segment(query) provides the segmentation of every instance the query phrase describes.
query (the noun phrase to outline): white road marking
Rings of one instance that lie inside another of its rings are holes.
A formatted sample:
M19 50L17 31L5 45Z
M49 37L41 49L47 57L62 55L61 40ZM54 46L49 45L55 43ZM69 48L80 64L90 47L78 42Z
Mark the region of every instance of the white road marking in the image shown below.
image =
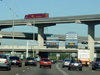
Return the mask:
M25 72L25 70L21 71L24 72Z
M18 73L14 75L19 75L19 73Z
M64 75L70 75L64 71L61 69L60 69L58 65L61 63L57 63L56 68Z
M91 71L94 72L96 71Z

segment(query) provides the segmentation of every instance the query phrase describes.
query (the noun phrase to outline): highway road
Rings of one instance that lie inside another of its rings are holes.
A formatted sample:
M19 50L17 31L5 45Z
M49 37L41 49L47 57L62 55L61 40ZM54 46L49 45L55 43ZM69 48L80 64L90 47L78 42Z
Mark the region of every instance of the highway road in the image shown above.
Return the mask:
M11 70L12 71L6 71L5 69L1 69L0 67L0 75L100 75L100 69L95 70L91 70L91 66L87 67L84 66L82 71L77 70L73 69L75 70L71 70L69 71L67 67L63 68L62 69L62 64L60 63L55 63L57 64L52 64L52 68L51 69L49 68L44 68L46 67L39 68L39 63L36 67L34 66L24 66L24 63L23 66L21 68L17 66L12 65Z

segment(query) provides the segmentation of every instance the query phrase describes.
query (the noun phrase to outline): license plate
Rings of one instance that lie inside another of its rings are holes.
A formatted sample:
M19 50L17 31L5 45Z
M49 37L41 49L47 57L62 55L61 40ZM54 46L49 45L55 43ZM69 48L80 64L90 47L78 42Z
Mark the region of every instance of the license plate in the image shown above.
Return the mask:
M31 62L33 61L28 61Z
M76 63L73 65L78 66L78 64Z
M73 45L73 43L70 43L70 45Z
M43 62L46 63L48 62Z
M11 62L16 63L15 59L14 61Z

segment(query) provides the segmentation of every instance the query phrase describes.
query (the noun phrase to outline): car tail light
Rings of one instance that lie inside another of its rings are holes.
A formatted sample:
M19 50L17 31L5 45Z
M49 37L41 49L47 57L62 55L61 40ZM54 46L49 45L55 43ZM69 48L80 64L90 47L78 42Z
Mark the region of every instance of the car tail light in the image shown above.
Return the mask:
M64 63L65 63L65 62L64 61Z
M17 62L20 62L18 59Z
M70 67L72 65L70 62Z
M27 60L24 61L27 62Z
M96 58L95 63L96 65L97 60Z
M8 60L6 60L5 63L8 63Z
M34 63L36 62L34 61L33 61Z

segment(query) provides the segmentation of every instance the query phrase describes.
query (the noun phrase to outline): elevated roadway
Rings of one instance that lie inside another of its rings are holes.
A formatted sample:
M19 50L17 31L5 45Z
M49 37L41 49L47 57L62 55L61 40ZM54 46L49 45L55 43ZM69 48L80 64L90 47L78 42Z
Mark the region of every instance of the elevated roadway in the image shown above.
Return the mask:
M84 49L84 50L88 48L86 47L78 47L78 49L72 48L68 48L66 49L65 47L53 48L46 48L46 46L42 47L44 48L39 48L38 46L34 46L34 49L35 53L38 49L39 52L63 52L61 53L65 52L69 52L72 53L73 52L77 52L77 50L81 49L79 50ZM17 52L26 52L27 47L25 46L14 46L14 51ZM12 52L12 46L0 46L0 51L3 51ZM100 53L100 47L95 47L95 53ZM28 50L29 52L33 52L33 46L28 46Z
M22 39L33 40L33 33L29 33L21 32L14 32L14 38L17 39ZM9 39L7 38L12 39L13 32L0 31L0 34L1 38L4 38ZM46 37L51 37L51 35L54 35L55 37L59 37L60 42L61 41L65 41L65 37L67 36L63 35L51 34L44 34L44 40L46 40ZM80 36L78 36L78 42L85 42L83 43L88 42L88 37ZM36 41L38 37L38 33L35 33L35 39ZM100 38L95 38L95 41L100 41Z

